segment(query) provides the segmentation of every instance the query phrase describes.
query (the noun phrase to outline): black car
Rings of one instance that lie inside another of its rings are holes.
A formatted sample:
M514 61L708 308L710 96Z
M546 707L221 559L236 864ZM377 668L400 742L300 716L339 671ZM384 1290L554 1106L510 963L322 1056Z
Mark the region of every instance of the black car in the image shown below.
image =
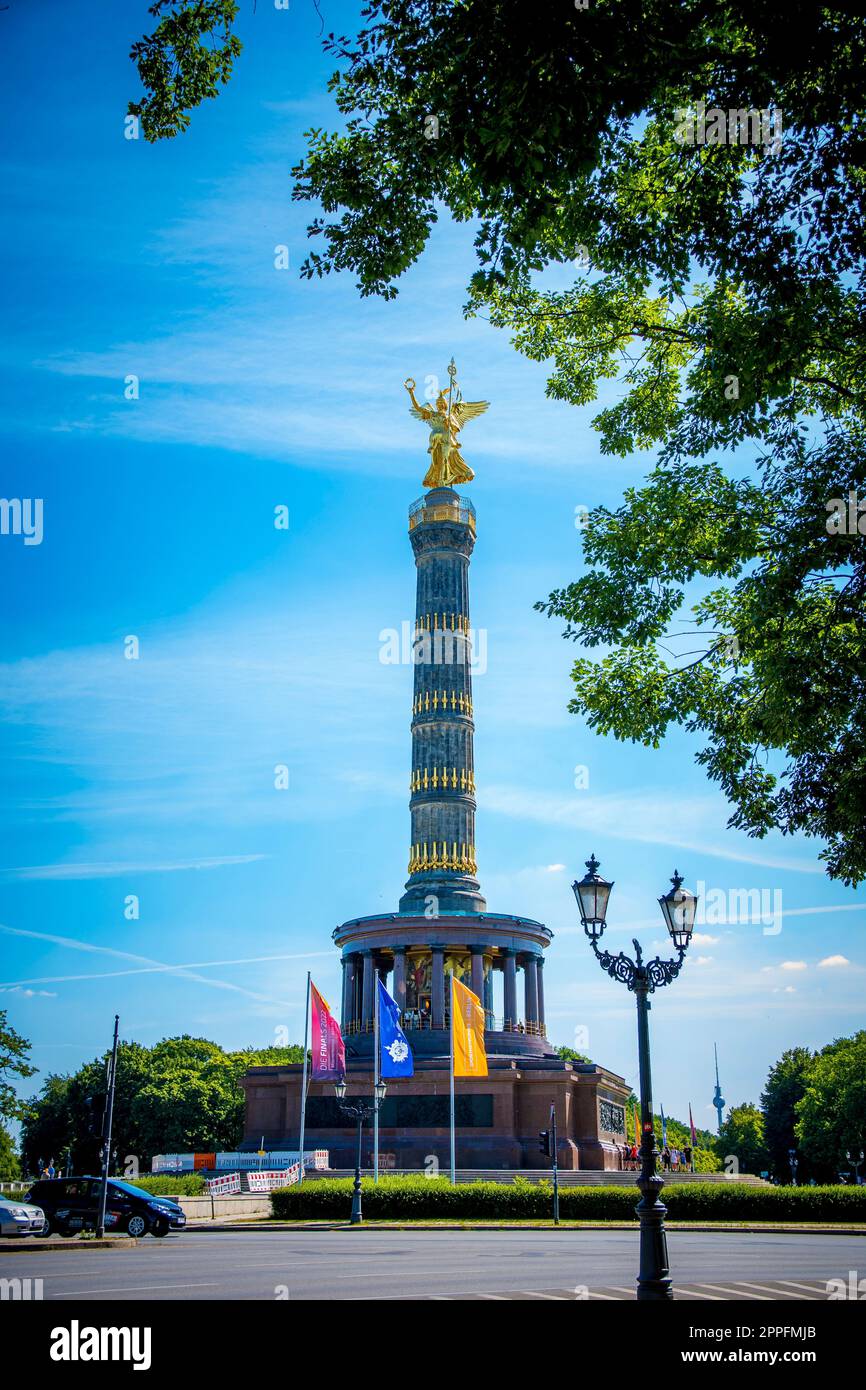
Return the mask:
M41 1236L54 1235L71 1236L81 1231L96 1228L102 1183L100 1179L85 1176L39 1181L34 1184L24 1201L42 1208L46 1220ZM106 1233L125 1233L139 1238L149 1233L157 1237L166 1236L170 1230L179 1231L185 1227L186 1218L179 1204L171 1198L151 1195L144 1190L119 1180L110 1179L108 1183L105 1222Z

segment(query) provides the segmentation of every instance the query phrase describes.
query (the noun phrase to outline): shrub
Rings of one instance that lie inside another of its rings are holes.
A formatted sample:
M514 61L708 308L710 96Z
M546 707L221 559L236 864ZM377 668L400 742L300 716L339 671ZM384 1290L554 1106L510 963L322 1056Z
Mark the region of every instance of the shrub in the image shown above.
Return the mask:
M693 1183L666 1187L663 1196L671 1221L760 1221L847 1222L866 1221L866 1188L838 1186L816 1187L762 1187L733 1182ZM480 1182L452 1186L446 1178L429 1179L422 1176L406 1178L383 1177L377 1186L371 1179L362 1179L364 1211L369 1219L406 1219L503 1220L552 1218L552 1200L549 1186L531 1183L511 1184ZM273 1216L284 1219L347 1219L351 1205L352 1179L317 1179L272 1193ZM633 1187L566 1187L560 1187L560 1213L564 1220L636 1220L635 1208L638 1195Z
M155 1196L194 1196L207 1194L203 1176L199 1173L189 1173L176 1176L167 1174L144 1176L137 1179L119 1179L133 1186L139 1187Z

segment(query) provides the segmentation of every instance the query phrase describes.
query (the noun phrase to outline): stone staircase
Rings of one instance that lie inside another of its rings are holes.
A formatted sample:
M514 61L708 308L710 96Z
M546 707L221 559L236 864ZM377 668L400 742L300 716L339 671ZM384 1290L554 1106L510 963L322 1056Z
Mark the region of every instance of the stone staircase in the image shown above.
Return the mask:
M639 1174L635 1171L559 1170L559 1187L571 1186L634 1187ZM488 1181L510 1183L518 1176L534 1183L544 1179L551 1179L550 1169L509 1170L479 1169L464 1170L456 1169L456 1181L462 1183ZM662 1173L666 1186L693 1183L722 1183L733 1180L725 1173ZM354 1177L353 1170L340 1170L308 1171L304 1181ZM766 1181L752 1174L741 1174L734 1180L752 1186L767 1186ZM424 1170L380 1170L380 1176L420 1176ZM362 1169L362 1177L372 1177L372 1169ZM441 1170L442 1176L448 1176L447 1167Z

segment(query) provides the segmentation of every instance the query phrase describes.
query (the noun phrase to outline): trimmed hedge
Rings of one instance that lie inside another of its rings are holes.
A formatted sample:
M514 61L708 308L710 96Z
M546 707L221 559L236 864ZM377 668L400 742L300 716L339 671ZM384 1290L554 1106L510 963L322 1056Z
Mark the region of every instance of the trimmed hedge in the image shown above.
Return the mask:
M206 1188L203 1176L197 1172L177 1176L160 1174L131 1179L126 1178L118 1179L140 1188L156 1196L189 1196L206 1195Z
M866 1187L763 1187L729 1182L689 1184L666 1186L663 1196L670 1221L735 1221L866 1222ZM371 1179L362 1179L364 1214L371 1219L551 1219L551 1182L531 1183L525 1180L509 1184L484 1182L453 1185L443 1178L427 1179L422 1176L407 1178L382 1177L377 1187ZM352 1179L317 1179L272 1193L273 1217L284 1219L349 1219ZM634 1187L567 1187L560 1187L560 1213L563 1220L636 1220L635 1207L639 1196Z

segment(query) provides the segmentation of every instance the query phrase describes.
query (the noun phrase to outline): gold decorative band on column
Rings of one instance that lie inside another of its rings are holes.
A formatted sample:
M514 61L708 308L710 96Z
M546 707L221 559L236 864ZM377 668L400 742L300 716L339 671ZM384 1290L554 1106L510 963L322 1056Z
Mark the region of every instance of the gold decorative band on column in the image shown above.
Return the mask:
M464 842L459 843L435 842L422 842L411 846L408 869L409 875L432 870L447 870L474 875L478 872L475 854L475 846Z
M452 711L471 717L473 713L473 705L471 699L462 692L435 691L425 693L416 697L413 701L412 712L415 716L432 711L435 712L441 709L443 712Z
M439 631L459 632L468 635L470 631L470 624L468 616L461 613L449 612L422 615L416 618L414 633L415 638L424 632Z
M410 792L434 790L457 790L474 795L476 789L474 775L471 770L435 766L431 769L425 768L415 770L410 779Z

